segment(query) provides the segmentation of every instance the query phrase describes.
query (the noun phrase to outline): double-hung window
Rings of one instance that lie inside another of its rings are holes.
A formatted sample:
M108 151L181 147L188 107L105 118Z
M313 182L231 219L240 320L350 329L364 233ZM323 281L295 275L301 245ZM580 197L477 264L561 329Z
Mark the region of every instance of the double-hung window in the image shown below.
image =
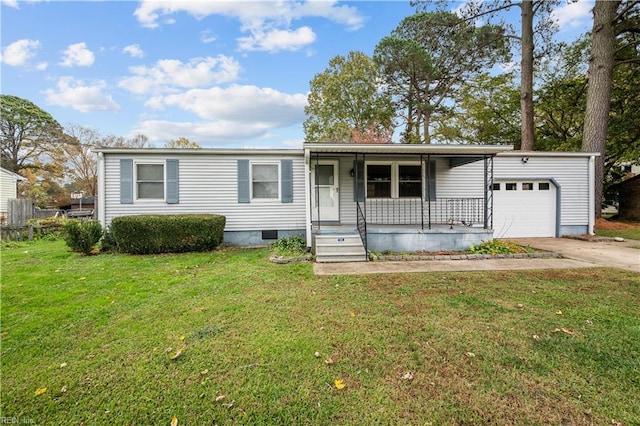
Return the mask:
M419 164L410 164L393 162L391 163L367 163L366 168L367 194L367 198L420 198L423 184L422 173L422 166Z
M279 168L278 163L268 164L254 163L251 168L252 174L251 180L252 194L252 199L279 199Z
M164 163L136 163L136 199L164 199Z

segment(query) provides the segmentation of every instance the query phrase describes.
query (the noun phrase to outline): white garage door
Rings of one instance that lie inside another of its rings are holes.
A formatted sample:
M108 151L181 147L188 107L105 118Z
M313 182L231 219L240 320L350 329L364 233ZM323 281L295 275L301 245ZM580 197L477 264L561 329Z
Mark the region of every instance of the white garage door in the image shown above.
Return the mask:
M556 225L556 187L547 180L518 181L496 180L494 186L493 228L495 238L536 237L554 237Z

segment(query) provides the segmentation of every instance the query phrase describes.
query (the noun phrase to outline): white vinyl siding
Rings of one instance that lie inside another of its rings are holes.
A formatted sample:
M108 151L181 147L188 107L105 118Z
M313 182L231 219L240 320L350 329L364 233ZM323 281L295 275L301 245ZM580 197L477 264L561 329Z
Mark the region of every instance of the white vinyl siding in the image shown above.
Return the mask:
M13 199L17 198L17 180L15 176L10 172L3 169L0 172L0 192L1 196L0 203L0 213L7 213L7 209L8 199Z
M120 204L119 162L121 158L132 158L137 163L162 163L167 157L160 154L154 154L151 149L149 154L105 154L105 220L107 224L115 217L124 215L141 214L217 213L227 217L226 231L245 231L271 229L305 229L305 209L304 160L302 155L293 154L289 156L275 155L246 156L236 155L196 154L170 155L179 160L179 204L168 204L163 200L144 200L144 203ZM272 202L238 203L238 159L259 163L263 162L277 164L283 159L292 160L293 188L292 202L283 203L278 200Z

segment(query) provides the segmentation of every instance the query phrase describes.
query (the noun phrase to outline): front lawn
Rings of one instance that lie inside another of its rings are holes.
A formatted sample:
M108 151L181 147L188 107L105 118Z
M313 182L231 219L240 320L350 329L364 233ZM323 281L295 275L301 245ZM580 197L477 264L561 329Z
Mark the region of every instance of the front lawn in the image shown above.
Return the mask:
M311 264L272 264L267 249L222 249L211 253L147 256L111 254L85 257L68 251L63 242L41 242L2 249L1 323L2 327L2 417L37 424L170 424L174 415L179 425L226 424L362 424L576 424L635 424L640 417L640 307L640 274L614 269L598 269L314 277Z
M630 223L600 219L596 221L595 232L598 236L617 237L621 237L627 239L640 241L640 223Z

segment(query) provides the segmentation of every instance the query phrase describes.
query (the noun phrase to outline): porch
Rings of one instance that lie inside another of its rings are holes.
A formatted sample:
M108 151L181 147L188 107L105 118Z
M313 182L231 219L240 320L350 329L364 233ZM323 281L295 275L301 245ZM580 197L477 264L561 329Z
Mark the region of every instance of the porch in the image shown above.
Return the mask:
M470 246L492 238L492 212L493 156L498 152L511 149L512 147L419 145L305 144L305 161L308 173L307 189L309 194L307 233L310 237L309 246L314 248L318 259L319 253L326 252L332 261L337 261L341 252L350 253L353 261L356 256L366 261L369 251L392 251L403 252L457 250L466 250ZM359 236L360 248L356 248L354 236Z

